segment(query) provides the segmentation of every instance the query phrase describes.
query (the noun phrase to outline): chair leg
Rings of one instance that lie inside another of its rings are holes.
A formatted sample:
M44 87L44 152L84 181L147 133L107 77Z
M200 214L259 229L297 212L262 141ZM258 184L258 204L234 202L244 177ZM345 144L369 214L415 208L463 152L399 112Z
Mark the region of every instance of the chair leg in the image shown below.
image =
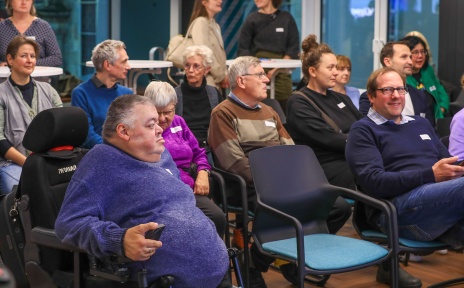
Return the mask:
M462 278L457 278L440 282L432 285L430 286L427 287L429 288L439 288L451 286L462 282L463 284L464 282L464 277L460 277Z
M242 277L239 263L238 258L237 256L239 252L238 249L234 248L227 248L229 257L232 262L235 273L237 283L239 286L240 287L245 287L244 284Z

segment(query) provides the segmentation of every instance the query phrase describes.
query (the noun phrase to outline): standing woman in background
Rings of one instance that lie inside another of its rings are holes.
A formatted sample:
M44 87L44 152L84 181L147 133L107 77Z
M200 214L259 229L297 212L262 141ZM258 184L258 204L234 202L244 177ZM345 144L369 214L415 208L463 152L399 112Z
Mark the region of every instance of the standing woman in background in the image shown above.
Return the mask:
M58 67L62 65L62 55L55 35L49 23L37 17L36 16L36 11L33 0L5 0L5 7L10 17L0 22L0 61L2 66L6 66L6 51L8 43L17 35L23 35L36 41L39 45L40 53L37 57L37 66L45 66Z
M191 35L194 45L205 45L213 51L213 61L210 72L206 75L207 84L221 89L228 88L229 84L226 75L226 56L220 26L215 22L214 16L222 10L222 0L195 0L194 6L191 17L189 27L191 27Z
M350 82L351 72L352 67L350 59L346 56L342 55L336 55L337 63L337 69L339 73L336 78L336 83L332 90L348 96L351 100L357 109L359 109L359 104L360 94L359 90L355 87L345 85Z
M240 32L239 44L237 56L254 56L258 58L287 59L298 59L299 49L299 32L295 21L291 14L285 11L279 10L282 0L255 0L258 11L250 14L245 21ZM286 111L286 103L288 98L292 93L292 82L291 75L286 73L279 73L275 79L275 97L281 105L284 111ZM271 79L272 75L275 71L275 68L270 70L265 70L269 79Z

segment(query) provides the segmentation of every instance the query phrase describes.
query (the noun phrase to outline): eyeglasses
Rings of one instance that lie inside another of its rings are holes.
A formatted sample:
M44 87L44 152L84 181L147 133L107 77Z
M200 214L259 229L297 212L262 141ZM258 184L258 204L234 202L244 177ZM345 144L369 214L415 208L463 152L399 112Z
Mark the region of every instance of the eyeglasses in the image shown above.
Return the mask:
M167 117L172 116L173 112L174 114L175 109L171 109L173 110L163 111L158 111L159 118L160 117L162 116Z
M382 94L388 96L393 94L395 90L399 92L397 93L400 95L405 95L407 91L408 93L407 87L396 87L398 88L390 87L386 87L382 88L379 88L375 90L382 91Z
M255 76L259 79L264 79L262 78L267 77L267 74L264 72L258 72L260 73L248 74L244 74L240 76Z
M203 66L198 64L192 64L194 65L189 64L185 64L184 66L185 70L190 70L190 68L192 68L196 71L198 71L203 68Z
M428 54L427 50L413 50L415 51L411 51L411 54L415 56L419 55L420 54L426 56Z

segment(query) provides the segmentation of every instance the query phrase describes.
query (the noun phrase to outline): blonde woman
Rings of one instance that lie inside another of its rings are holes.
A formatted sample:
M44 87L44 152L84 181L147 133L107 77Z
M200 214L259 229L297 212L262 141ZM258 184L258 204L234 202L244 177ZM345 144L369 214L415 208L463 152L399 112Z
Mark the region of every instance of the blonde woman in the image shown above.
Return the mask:
M54 32L48 22L36 16L36 11L33 0L5 0L5 7L7 12L10 17L0 22L0 37L3 41L0 41L0 65L6 66L6 51L8 43L17 35L22 35L30 38L34 40L38 43L41 52L37 56L37 66L47 66L58 67L62 65L62 55Z

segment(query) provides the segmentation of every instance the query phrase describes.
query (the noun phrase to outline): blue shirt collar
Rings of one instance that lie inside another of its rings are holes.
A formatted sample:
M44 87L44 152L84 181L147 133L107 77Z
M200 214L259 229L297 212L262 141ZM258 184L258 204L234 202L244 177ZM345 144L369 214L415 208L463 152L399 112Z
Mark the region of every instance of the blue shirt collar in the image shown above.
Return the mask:
M258 103L255 107L251 107L240 100L237 96L232 93L232 91L231 91L228 96L240 105L246 108L251 109L260 109L261 107Z
M405 124L411 121L414 121L415 119L409 116L408 116L401 114L401 118L400 123L397 124L393 121L386 118L377 112L371 107L368 112L367 117L369 117L372 121L378 125L381 125L387 122L389 122L396 125L400 125Z

